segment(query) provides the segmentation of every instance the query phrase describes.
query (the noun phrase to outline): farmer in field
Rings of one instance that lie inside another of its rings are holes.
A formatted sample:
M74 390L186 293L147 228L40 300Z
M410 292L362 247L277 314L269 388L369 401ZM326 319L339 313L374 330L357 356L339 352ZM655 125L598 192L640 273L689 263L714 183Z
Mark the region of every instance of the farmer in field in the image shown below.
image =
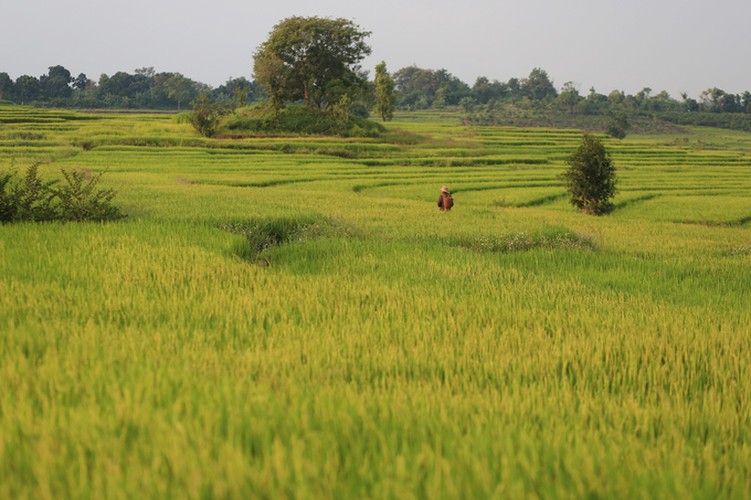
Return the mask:
M438 203L437 204L441 211L450 211L454 204L453 198L450 193L447 187L443 186L441 189L441 193L438 199Z

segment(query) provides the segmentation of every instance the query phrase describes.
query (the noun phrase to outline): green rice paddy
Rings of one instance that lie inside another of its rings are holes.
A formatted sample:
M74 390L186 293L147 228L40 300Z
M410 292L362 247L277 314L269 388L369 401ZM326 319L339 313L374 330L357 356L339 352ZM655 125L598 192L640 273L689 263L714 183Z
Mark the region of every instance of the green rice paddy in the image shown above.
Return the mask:
M101 185L119 190L115 201L130 217L114 223L0 225L0 498L559 498L747 498L751 496L751 162L751 134L692 128L684 134L603 139L618 168L619 190L612 215L597 218L579 214L570 206L558 176L582 134L573 130L463 127L449 111L398 115L383 139L312 137L202 138L172 115L83 114L2 105L0 109L0 171L18 170L41 161L40 174L60 178L60 168L105 172ZM435 206L442 184L450 186L457 206L448 214Z

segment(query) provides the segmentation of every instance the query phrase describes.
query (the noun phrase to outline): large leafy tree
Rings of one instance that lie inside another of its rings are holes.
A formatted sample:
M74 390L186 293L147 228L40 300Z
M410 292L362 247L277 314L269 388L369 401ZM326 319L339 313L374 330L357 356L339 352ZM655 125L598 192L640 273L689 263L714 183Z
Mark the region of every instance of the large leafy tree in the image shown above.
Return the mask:
M581 100L582 98L579 93L578 89L574 83L569 81L565 83L560 94L556 98L555 102L569 113L574 113L576 106Z
M40 89L40 83L37 78L29 75L22 75L16 79L13 89L15 97L22 104L28 103L33 101L40 100L41 96Z
M43 96L47 99L57 99L70 97L72 92L70 85L74 81L69 70L59 65L48 67L48 74L40 77L40 85Z
M557 92L546 71L539 68L534 68L530 73L528 77L521 82L521 91L524 96L534 100L542 100L548 98L554 98L557 96Z
M254 56L254 70L256 80L265 87L273 105L279 106L291 101L302 100L308 108L327 109L338 103L342 96L358 94L367 83L358 64L372 51L364 39L371 34L348 20L313 17L300 17L296 16L284 20L275 26L267 39L258 49Z
M394 77L399 98L400 105L403 106L423 108L428 107L435 98L440 84L432 70L420 68L415 65L396 70Z
M91 82L88 78L85 73L80 73L74 80L72 84L73 88L80 91L86 90L89 86Z

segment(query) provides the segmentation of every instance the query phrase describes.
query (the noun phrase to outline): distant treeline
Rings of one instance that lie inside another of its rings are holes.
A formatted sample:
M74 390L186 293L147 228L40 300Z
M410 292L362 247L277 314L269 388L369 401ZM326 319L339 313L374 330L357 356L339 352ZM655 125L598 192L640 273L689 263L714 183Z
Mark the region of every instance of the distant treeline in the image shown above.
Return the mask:
M222 86L215 88L193 80L179 73L157 72L152 68L143 68L135 70L134 74L118 72L110 76L103 74L96 80L92 80L82 73L75 77L64 66L52 66L46 75L39 77L23 75L13 81L7 73L0 72L0 99L20 104L73 108L99 108L180 110L188 107L190 102L198 97L201 91L206 91L214 100L243 100L242 104L260 99L260 90L257 84L241 77L230 79Z
M526 108L543 109L577 115L631 114L650 113L678 123L751 129L751 122L739 114L751 114L751 92L732 94L715 87L705 90L695 99L683 94L678 100L663 91L655 94L647 87L632 96L615 89L605 96L593 88L583 95L572 82L565 82L560 90L556 88L546 72L539 68L534 68L526 78L512 78L505 82L479 77L471 87L444 69L433 70L410 66L398 70L392 75L396 84L397 106L402 109L422 109L461 106L471 115L481 109L492 109L502 104L514 104ZM7 73L0 73L0 99L22 104L59 107L89 108L184 109L204 90L212 100L234 100L236 104L242 105L265 99L263 89L255 82L242 77L229 79L226 83L216 88L195 81L179 73L157 72L152 68L137 69L133 74L118 72L110 76L103 74L95 82L82 73L75 77L64 66L52 66L46 75L38 77L24 75L12 80ZM717 114L729 114L736 116L719 118Z
M674 99L665 91L653 94L651 88L644 88L633 96L616 89L605 95L592 88L584 96L572 82L565 82L560 91L556 88L546 72L539 68L534 68L526 79L511 78L506 83L480 76L471 87L444 70L428 70L413 66L398 70L394 75L401 108L422 109L447 105L461 105L468 109L472 106L505 103L528 103L578 114L598 114L616 109L626 111L736 113L751 113L751 92L747 91L741 94L732 94L717 88L706 89L696 100L683 93L680 100Z

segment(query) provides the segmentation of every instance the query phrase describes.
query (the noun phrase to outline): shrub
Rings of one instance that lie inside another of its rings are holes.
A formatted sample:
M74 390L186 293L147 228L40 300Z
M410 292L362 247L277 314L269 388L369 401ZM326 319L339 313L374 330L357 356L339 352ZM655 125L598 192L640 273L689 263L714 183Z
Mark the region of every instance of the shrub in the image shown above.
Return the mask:
M43 181L38 174L38 163L29 167L23 179L16 179L16 173L0 174L0 221L4 222L27 221L45 221L54 219L55 214L52 204L54 197L54 193L51 188L55 181Z
M214 135L218 126L221 117L232 112L229 106L221 102L211 101L206 92L202 91L197 99L190 102L192 110L188 116L188 120L197 132L206 137L210 137Z
M21 180L16 173L0 173L0 222L49 221L85 221L89 220L100 221L120 219L125 216L120 209L110 204L116 193L113 189L101 190L95 189L102 174L89 175L76 169L71 172L62 171L65 183L59 190L54 187L59 181L43 181L38 174L38 165L32 165L27 170L26 174Z
M625 114L623 113L611 113L608 118L604 132L614 138L621 139L625 138L627 134L627 131L631 126Z
M587 214L602 215L611 212L615 206L610 200L614 197L616 190L616 177L615 168L609 155L602 143L591 135L585 134L579 147L571 156L568 161L569 167L561 176L571 196L570 203Z
M223 125L223 129L232 135L241 134L291 134L314 135L333 135L367 137L375 137L385 130L383 126L375 122L357 116L349 110L344 114L340 109L338 113L305 108L301 106L288 106L278 110L268 107L261 107L247 108L228 118Z
M10 193L6 191L6 186L8 186L13 177L13 175L9 173L0 173L0 222L10 221L14 212L14 205L11 200Z
M620 127L616 124L612 123L608 123L606 127L605 133L614 138L618 139L622 139L626 137L626 131L624 128Z
M55 191L59 203L57 210L59 220L80 221L90 220L95 221L116 220L124 217L119 208L110 204L116 193L113 189L95 190L102 175L102 172L91 175L79 170L74 170L70 172L63 170L65 185Z
M247 247L242 246L242 253L236 249L235 253L242 257L254 257L267 248L279 245L298 239L304 239L307 234L314 234L320 230L323 223L315 218L282 218L271 219L257 219L241 222L228 222L221 225L223 229L235 234L243 235L246 239Z

